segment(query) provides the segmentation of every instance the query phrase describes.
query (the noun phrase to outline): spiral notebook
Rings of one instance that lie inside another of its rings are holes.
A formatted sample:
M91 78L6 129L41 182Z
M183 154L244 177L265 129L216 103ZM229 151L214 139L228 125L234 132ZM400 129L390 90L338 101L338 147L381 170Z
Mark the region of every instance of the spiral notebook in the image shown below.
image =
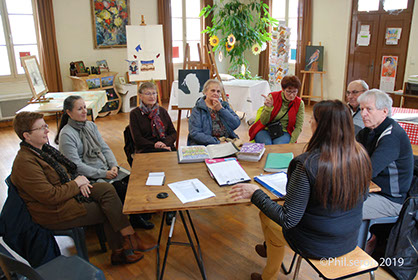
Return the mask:
M219 159L211 160L207 159L206 164L209 170L213 177L217 182L221 186L227 186L236 184L242 182L246 182L251 181L251 179L235 158L231 159L227 158L228 159Z

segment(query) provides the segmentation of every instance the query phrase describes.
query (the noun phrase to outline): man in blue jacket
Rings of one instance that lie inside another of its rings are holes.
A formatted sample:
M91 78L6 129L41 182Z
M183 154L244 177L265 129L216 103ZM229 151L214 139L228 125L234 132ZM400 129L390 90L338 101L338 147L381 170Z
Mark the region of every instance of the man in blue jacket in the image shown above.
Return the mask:
M363 206L363 220L367 220L390 216L398 216L406 197L412 181L414 162L412 150L409 138L403 128L395 121L391 118L392 100L386 93L376 89L372 89L359 96L358 101L360 104L361 114L365 127L358 133L356 138L366 149L371 159L373 171L372 176L372 181L380 187L382 191L375 193L370 193Z

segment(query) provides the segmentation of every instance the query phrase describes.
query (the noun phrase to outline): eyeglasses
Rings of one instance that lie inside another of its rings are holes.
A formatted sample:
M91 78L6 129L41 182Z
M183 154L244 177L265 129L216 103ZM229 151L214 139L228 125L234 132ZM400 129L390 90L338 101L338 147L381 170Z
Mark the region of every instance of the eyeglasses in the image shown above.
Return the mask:
M28 132L39 130L43 130L44 131L49 128L48 124L46 124L40 127L29 130Z
M356 94L366 91L364 90L359 91L355 90L352 90L354 91L349 92L351 91L346 91L346 94L347 96L352 95L358 95Z
M285 92L289 94L297 94L298 92L297 88L296 90L291 90L291 91L286 89Z
M157 95L157 92L146 92L144 93L140 93L147 96L152 96Z

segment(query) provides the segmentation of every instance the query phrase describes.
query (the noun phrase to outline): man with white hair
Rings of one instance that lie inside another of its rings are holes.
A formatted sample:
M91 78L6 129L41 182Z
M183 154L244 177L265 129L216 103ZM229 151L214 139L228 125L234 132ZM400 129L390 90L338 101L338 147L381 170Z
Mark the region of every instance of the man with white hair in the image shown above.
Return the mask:
M370 89L367 83L363 80L355 80L351 82L350 82L347 88L346 95L347 102L353 117L353 121L356 135L360 130L364 128L364 124L360 113L360 107L358 101L358 97L364 92Z
M398 216L404 201L410 188L413 174L414 160L410 141L404 129L395 121L391 118L392 104L392 99L385 93L375 88L364 93L357 98L360 105L361 114L365 127L357 134L356 138L365 148L370 156L373 170L372 177L372 181L380 187L382 191L375 193L370 193L363 206L363 219L366 220L389 216Z

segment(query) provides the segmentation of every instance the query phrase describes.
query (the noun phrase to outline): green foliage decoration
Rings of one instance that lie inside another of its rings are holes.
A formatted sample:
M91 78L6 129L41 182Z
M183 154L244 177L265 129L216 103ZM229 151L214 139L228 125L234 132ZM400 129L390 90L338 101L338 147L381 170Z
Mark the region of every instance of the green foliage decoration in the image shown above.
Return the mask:
M271 33L268 32L268 27L273 25L277 26L278 21L270 16L268 10L269 8L267 4L263 3L259 0L251 0L246 4L236 0L228 1L220 0L219 4L209 5L202 9L199 16L207 17L212 14L212 27L208 27L201 33L207 33L211 36L216 35L219 37L219 44L214 47L214 51L222 51L225 56L229 57L231 66L229 68L229 72L237 78L242 79L253 79L249 70L249 63L243 53L247 50L251 50L252 46L257 43L261 46L266 42L271 40ZM228 51L226 47L227 38L230 34L234 34L236 41L232 50ZM241 73L241 66L245 64L245 74Z

